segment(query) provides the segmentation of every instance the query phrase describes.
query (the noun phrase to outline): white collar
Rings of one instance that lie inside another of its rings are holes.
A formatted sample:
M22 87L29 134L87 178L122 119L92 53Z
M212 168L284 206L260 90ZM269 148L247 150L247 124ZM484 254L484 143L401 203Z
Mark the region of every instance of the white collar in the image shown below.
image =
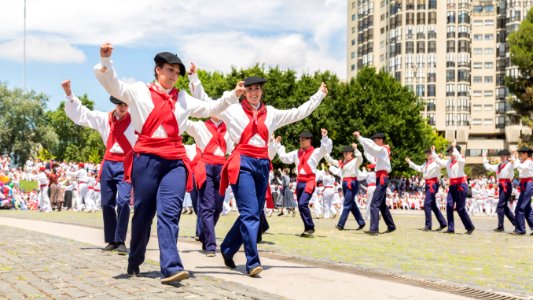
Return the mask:
M159 82L156 81L155 84L158 86L168 94L169 94L172 89L173 88L167 89L163 88L159 83Z

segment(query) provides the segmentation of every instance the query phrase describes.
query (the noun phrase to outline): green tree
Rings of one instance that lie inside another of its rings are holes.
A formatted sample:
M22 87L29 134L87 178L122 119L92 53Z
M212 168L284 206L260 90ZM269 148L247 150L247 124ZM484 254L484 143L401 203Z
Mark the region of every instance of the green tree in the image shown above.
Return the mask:
M511 93L515 95L516 99L511 99L511 105L519 115L524 117L529 122L531 127L533 116L533 31L533 6L523 21L517 31L511 33L508 38L508 42L510 47L511 62L518 67L519 73L517 77L506 77L506 83Z
M0 151L14 156L14 163L20 163L25 161L31 156L32 152L37 150L41 145L46 148L52 147L58 143L58 138L54 131L53 127L48 126L44 117L46 107L47 97L43 94L38 94L33 91L29 92L25 92L21 89L16 89L10 90L5 83L0 83L0 125L2 128L0 134Z
M74 161L88 161L96 163L100 162L103 156L105 149L102 139L98 132L89 128L76 125L73 121L69 119L64 110L65 103L61 102L59 106L55 111L47 111L46 118L51 127L55 128L59 142L50 150L57 160ZM89 99L86 95L79 97L83 105L92 110L94 106L94 102Z

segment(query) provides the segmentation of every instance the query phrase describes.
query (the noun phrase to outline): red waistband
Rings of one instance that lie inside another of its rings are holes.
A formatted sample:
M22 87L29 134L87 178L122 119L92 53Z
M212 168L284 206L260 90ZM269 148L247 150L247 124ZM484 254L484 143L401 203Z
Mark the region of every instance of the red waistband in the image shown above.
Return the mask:
M80 181L80 182L77 183L79 184L86 184L86 182L84 182Z
M204 153L202 156L201 160L205 163L207 164L222 165L226 162L226 157L224 156L218 156L208 153Z
M230 156L226 161L221 172L221 176L219 190L219 195L224 195L227 187L231 184L237 184L238 178L240 171L240 158L241 154L252 158L263 159L269 159L267 146L259 147L247 144L238 144L233 151ZM272 168L272 164L270 167Z
M316 175L314 174L298 174L297 177L297 181L300 182L316 181Z
M324 188L333 188L333 186L324 186Z
M531 182L533 182L533 177L529 177L527 178L520 178L520 182L521 184Z
M354 181L358 181L357 177L344 177L343 180L344 181L349 183L350 182Z
M463 183L466 183L466 178L464 177L461 177L457 178L450 178L450 185L459 185Z
M430 178L425 180L425 184L429 185L432 184L438 183L439 181L437 177L433 177L435 178Z
M40 188L48 186L47 184L42 184L41 183Z
M92 186L88 187L89 190L94 190L94 187L90 187Z
M368 183L367 186L370 187L372 186L376 186L376 183Z
M104 158L105 160L122 162L125 160L126 154L127 153L120 153L106 152L104 156Z
M386 177L388 176L388 172L384 170L379 170L381 171L376 171L376 177L380 178L382 177Z
M512 182L511 179L505 178L502 178L498 179L498 182L501 183L510 183Z

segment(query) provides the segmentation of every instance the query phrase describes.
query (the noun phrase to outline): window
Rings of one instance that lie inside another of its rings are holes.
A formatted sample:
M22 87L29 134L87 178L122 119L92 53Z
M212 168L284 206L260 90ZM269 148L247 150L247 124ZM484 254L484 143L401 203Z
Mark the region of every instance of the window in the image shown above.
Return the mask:
M355 21L356 19L356 18L355 14L352 14L352 21Z
M493 67L493 62L485 62L484 64L484 68L487 69L492 69Z
M493 125L494 122L492 118L487 118L483 119L483 125Z
M487 111L492 111L493 109L493 104L485 104L484 106L484 110Z
M455 96L455 85L453 84L447 84L446 87L446 96Z
M446 116L446 126L454 126L455 124L455 114L453 113L447 113Z
M480 90L474 90L472 94L474 97L478 97L482 96L482 91Z
M427 96L430 97L435 97L436 91L436 86L434 84L430 84L427 86L428 90Z
M429 0L428 5L428 9L436 9L437 7L437 0Z
M410 41L409 41L405 43L406 47L406 53L414 53L414 42Z
M453 11L448 11L447 14L447 24L454 24L455 22L455 12Z
M483 53L483 49L481 48L474 48L474 51L473 51L475 55L481 55Z
M484 36L485 40L493 40L494 38L494 34L485 34Z
M472 110L475 111L481 111L482 109L482 105L480 104L475 104L472 106Z
M417 53L425 53L425 42L423 41L418 41L417 44Z
M494 77L492 76L485 76L484 78L484 82L487 83L493 83L494 81Z
M480 62L474 62L473 65L473 69L482 69L482 63Z
M473 83L481 83L482 81L482 76L473 76Z
M485 20L485 26L493 26L494 24L494 20L490 19L486 19L488 20Z
M455 70L447 70L446 73L446 81L449 82L454 82L455 80Z
M429 41L428 44L428 53L436 53L436 41Z
M474 118L472 122L472 125L481 125L482 123L482 119L476 118Z
M488 54L492 55L494 53L494 49L492 48L484 48L484 54Z
M416 92L417 96L424 97L425 95L425 89L424 91L425 86L421 84L417 84L419 85L416 85Z
M458 76L458 81L470 81L470 74L469 70L465 70L462 69L458 70L457 78Z
M483 20L474 20L474 26L482 26L483 24Z
M436 82L436 73L432 72L428 73L428 82Z
M487 97L492 97L493 95L493 91L491 90L485 90L484 92L484 96Z
M479 41L483 39L483 35L481 34L474 34L474 40Z

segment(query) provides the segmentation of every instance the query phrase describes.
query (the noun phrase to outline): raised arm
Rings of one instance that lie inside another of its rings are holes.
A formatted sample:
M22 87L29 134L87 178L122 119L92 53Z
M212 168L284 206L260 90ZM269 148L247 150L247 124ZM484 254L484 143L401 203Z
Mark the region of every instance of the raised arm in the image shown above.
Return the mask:
M113 49L112 44L106 43L100 46L100 63L94 67L94 72L97 79L107 92L108 93L124 102L130 106L137 99L139 94L148 92L145 84L141 82L130 84L122 82L118 77L115 71L111 60L111 56Z
M374 157L383 157L389 154L387 152L384 147L381 147L376 144L370 139L359 136L358 139L361 144L362 145L365 152L369 152L370 155Z
M365 151L364 154L364 156L370 164L376 164L376 162L375 158L371 155L370 156L369 152Z
M483 157L483 165L484 167L487 171L496 172L498 171L498 165L494 165L490 164L487 158L487 156L484 152Z
M328 138L328 133L326 129L322 128L321 131L322 136L321 145L319 149L318 150L318 161L327 154L330 154L332 150L333 144L332 145L332 140Z
M355 159L355 163L357 170L360 167L363 161L363 157L361 152L357 149L357 145L354 143L353 142L352 146L354 149Z
M297 152L296 150L288 153L286 153L285 148L280 142L280 137L277 138L279 138L278 145L279 143L279 147L277 147L277 154L281 161L285 164L292 164L296 162Z
M232 104L238 103L239 97L244 93L245 89L244 85L244 81L240 81L236 86L235 90L229 92L225 92L221 98L215 101L209 101L205 102L191 96L186 93L184 93L186 101L186 109L189 110L191 117L205 118L217 115L221 113Z
M340 167L339 162L335 160L332 158L331 158L330 154L326 154L324 157L327 163L332 166L336 167Z
M342 172L340 168L334 166L330 166L329 169L330 172L335 175L339 177L342 177Z
M423 168L424 164L420 165L417 165L410 160L410 158L406 157L405 159L409 166L411 168L417 171L418 172L423 172Z
M272 112L275 129L279 128L284 126L301 120L308 116L319 106L321 102L326 96L328 92L326 85L322 83L319 90L306 102L297 108L290 109L286 110L281 110L273 108Z
M71 84L69 80L62 81L62 86L65 92L66 96L66 100L64 109L66 114L75 124L87 127L98 130L102 135L105 128L106 128L106 123L108 120L107 113L103 112L89 110L86 106L82 105L81 101L75 96L71 89Z

